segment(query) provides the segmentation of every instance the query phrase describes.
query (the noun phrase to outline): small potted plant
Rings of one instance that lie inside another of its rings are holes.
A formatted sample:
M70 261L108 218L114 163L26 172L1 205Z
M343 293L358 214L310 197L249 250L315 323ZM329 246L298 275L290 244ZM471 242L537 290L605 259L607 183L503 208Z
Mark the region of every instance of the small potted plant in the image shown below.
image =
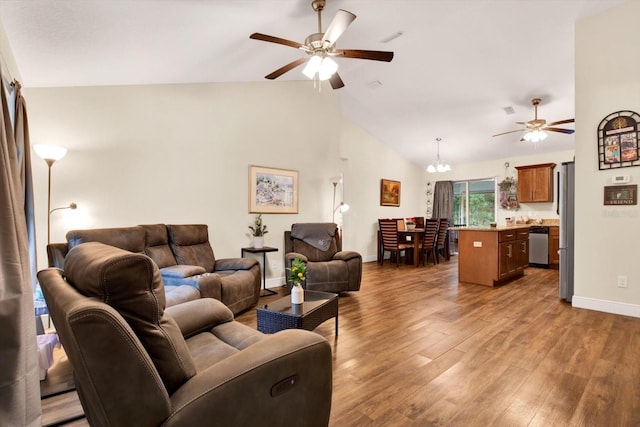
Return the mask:
M304 301L304 290L301 284L306 280L307 268L306 264L302 260L298 258L294 258L291 267L287 270L289 270L289 280L292 284L291 295L291 300L292 304L302 304Z
M407 230L409 230L410 231L415 229L416 225L415 218L407 218L405 222Z
M253 237L253 247L258 249L264 247L264 235L268 233L267 226L262 222L261 213L255 219L253 225L247 226L251 230L251 234Z

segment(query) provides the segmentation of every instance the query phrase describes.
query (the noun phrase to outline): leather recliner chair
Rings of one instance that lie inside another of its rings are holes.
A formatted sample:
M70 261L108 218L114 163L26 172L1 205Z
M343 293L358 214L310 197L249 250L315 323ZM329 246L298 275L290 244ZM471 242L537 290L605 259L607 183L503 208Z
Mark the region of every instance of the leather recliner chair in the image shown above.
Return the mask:
M202 298L165 308L163 282L157 266L147 255L128 252L96 241L72 247L65 259L64 270L50 268L39 272L38 277L53 321L74 371L77 390L89 424L93 426L179 426L208 425L212 426L275 425L326 426L329 420L332 389L331 347L324 338L312 332L301 330L285 330L272 335L266 335L233 320L233 313L219 301L211 298Z
M362 273L362 258L360 254L354 251L343 251L339 232L336 223L298 223L292 225L291 231L285 231L285 268L289 269L295 257L300 259L307 265L307 277L303 287L308 290L312 290L329 292L356 291L360 289ZM287 274L287 283L290 288L292 284L289 282Z

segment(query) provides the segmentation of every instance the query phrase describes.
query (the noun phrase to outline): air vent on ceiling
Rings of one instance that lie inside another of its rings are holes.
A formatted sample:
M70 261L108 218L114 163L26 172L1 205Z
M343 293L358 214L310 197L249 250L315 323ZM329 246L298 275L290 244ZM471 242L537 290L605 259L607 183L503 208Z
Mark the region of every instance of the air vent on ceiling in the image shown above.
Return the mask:
M367 83L366 86L371 89L376 89L382 86L382 83L378 80L374 80Z
M504 107L504 110L507 115L510 115L515 114L515 111L513 107L509 106L508 107Z

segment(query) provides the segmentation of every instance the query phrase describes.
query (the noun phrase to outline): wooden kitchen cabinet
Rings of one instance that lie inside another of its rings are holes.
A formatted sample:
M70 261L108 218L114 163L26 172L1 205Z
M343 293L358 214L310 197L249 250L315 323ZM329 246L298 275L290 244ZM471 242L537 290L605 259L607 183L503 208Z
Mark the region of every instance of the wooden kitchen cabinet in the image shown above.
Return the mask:
M518 180L517 195L519 203L530 203L553 202L553 171L556 164L552 163L522 166L516 166L518 173Z
M550 226L549 229L548 252L549 260L549 264L550 268L559 268L559 256L558 252L559 248L559 226Z
M528 266L528 227L514 227L476 228L458 228L459 243L458 254L458 264L459 280L462 282L494 286L524 275L524 269Z

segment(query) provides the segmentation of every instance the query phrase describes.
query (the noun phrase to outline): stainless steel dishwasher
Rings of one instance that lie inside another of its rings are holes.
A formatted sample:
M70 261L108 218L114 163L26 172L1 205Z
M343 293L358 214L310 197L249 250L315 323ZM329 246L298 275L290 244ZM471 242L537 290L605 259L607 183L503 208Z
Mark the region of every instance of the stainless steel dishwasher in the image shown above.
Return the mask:
M534 267L549 268L548 244L549 228L548 226L531 226L529 230L529 266Z

